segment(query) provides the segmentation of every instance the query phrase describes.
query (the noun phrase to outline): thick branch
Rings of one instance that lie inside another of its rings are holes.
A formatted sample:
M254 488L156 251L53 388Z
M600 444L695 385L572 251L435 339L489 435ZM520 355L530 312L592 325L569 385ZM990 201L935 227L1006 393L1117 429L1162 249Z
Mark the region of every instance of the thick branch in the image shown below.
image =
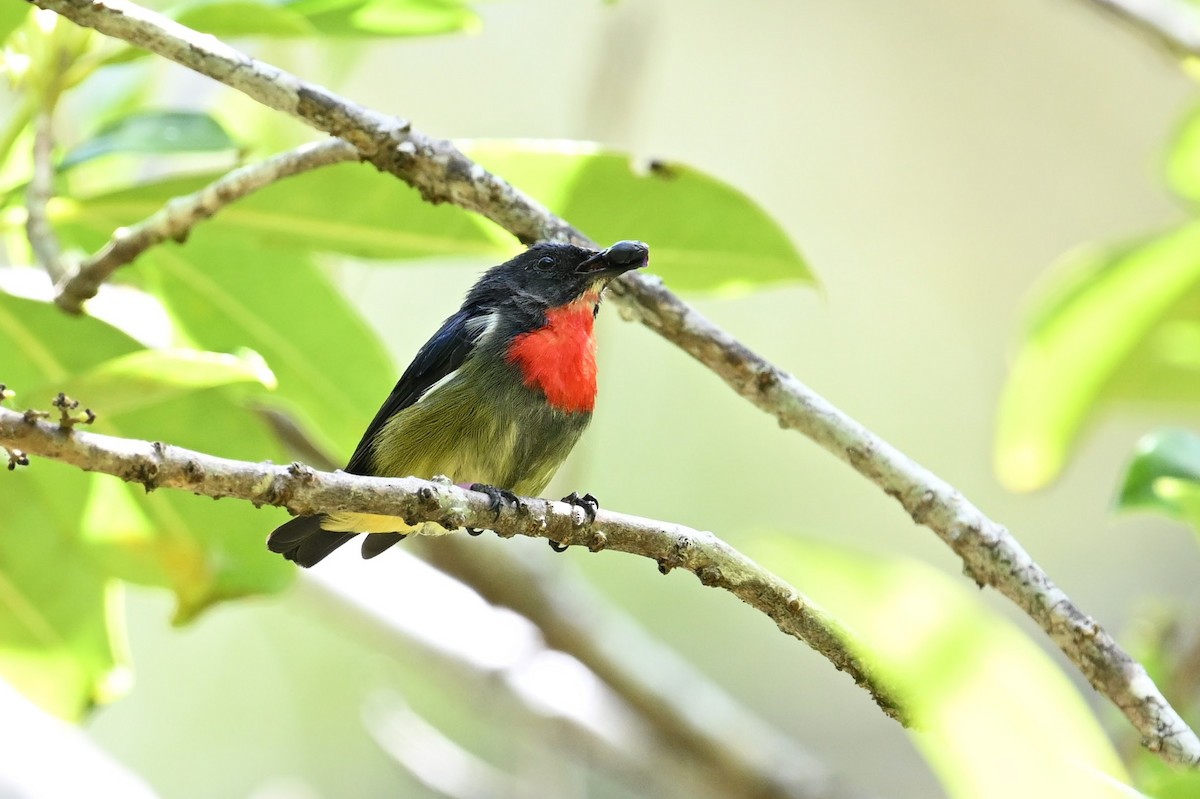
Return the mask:
M148 249L169 239L182 242L197 224L210 218L227 205L279 180L327 165L359 159L359 152L345 140L335 139L313 144L306 144L257 163L235 169L197 192L173 199L161 210L139 223L117 229L108 243L93 256L85 260L59 286L54 302L71 313L79 313L83 302L95 296L100 286L117 269L132 262Z
M699 778L714 794L725 797L816 797L849 799L855 793L838 783L828 769L810 753L751 714L684 659L647 636L639 626L576 580L564 580L560 569L543 570L493 548L485 548L460 536L415 539L420 555L439 570L469 586L491 604L515 611L537 627L546 644L579 660L621 698L653 732L666 751L691 757L684 769ZM318 469L331 470L337 466L287 415L266 407L257 409L296 456ZM633 662L654 664L653 668L629 668ZM667 780L680 782L675 774Z
M681 526L602 510L591 523L571 504L526 498L517 508L503 506L497 515L488 496L451 485L411 478L376 478L316 471L300 464L284 466L228 460L168 445L76 431L44 420L44 415L0 409L0 446L72 464L84 470L106 473L153 490L162 487L181 489L216 498L231 497L287 508L297 514L348 511L400 516L410 522L435 521L448 529L487 528L504 537L523 535L545 538L566 545L586 546L593 551L611 549L654 559L664 574L677 567L693 572L705 586L723 588L773 619L782 631L808 644L870 692L885 714L904 722L900 701L851 650L855 637L795 589L710 533Z
M782 427L798 430L843 460L900 502L915 521L929 527L963 559L965 572L980 583L995 587L1035 619L1099 692L1115 703L1141 734L1145 745L1169 762L1200 765L1200 740L1166 701L1142 668L1093 620L1076 607L1002 526L991 520L948 485L855 422L795 378L766 361L681 301L655 278L634 273L617 282L612 291L625 310L706 365L738 393L778 419ZM449 143L429 138L406 123L360 106L124 0L30 0L76 22L141 46L225 83L270 106L353 143L366 160L412 184L430 202L451 202L490 218L525 242L552 237L590 243L582 234L526 196L471 161Z
M1092 5L1096 6L1151 38L1176 56L1200 56L1200 9L1183 0L1088 0Z

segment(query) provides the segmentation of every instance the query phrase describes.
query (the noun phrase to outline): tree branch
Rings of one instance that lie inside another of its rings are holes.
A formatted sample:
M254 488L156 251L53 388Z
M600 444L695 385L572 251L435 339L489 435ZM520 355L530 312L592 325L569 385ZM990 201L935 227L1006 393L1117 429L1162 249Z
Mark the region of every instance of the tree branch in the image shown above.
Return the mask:
M139 223L117 229L108 243L93 256L85 260L58 287L55 302L67 312L80 313L83 302L95 296L100 286L117 269L132 262L148 249L169 239L182 242L197 224L212 217L225 206L279 180L327 165L360 159L358 151L345 140L333 139L317 143L309 143L259 162L235 169L197 192L173 199L161 210Z
M816 757L748 711L677 654L650 638L637 624L577 580L564 580L561 570L539 569L494 547L488 549L459 535L435 538L419 537L412 542L422 557L441 572L465 584L491 604L511 609L536 626L547 646L576 658L618 695L658 739L663 750L688 756L683 769L721 797L845 799L859 795L840 783ZM293 455L320 470L336 470L336 463L309 438L290 417L274 408L256 408ZM629 667L634 663L654 663L654 668ZM667 779L678 784L678 774Z
M1200 56L1200 9L1182 0L1087 0L1093 5L1149 37L1175 56Z
M655 277L627 273L611 289L624 310L699 360L742 396L777 419L782 427L797 430L846 462L902 504L914 521L930 528L962 558L965 572L979 583L994 586L1033 618L1100 693L1112 700L1141 734L1145 746L1168 762L1200 765L1200 740L1167 702L1147 674L1096 621L1077 608L1003 527L987 517L950 486L851 419L791 375L762 358L680 300ZM249 96L352 143L364 159L414 185L430 203L451 202L484 215L526 242L552 238L592 244L584 235L505 182L468 159L449 142L432 139L401 120L371 111L140 7L122 0L29 0L81 24L145 48L236 88Z
M855 637L821 609L786 583L711 534L680 525L601 510L591 523L572 505L540 499L525 499L515 508L504 505L497 514L488 496L452 485L412 478L377 478L315 471L298 463L287 466L229 460L169 445L74 431L65 410L62 423L46 422L46 414L0 409L0 446L23 455L37 455L143 485L148 491L165 486L216 498L235 497L260 505L277 505L298 514L347 511L399 516L411 522L434 521L449 529L486 527L503 537L525 535L595 550L611 549L654 559L663 574L680 567L695 574L705 586L723 588L770 617L782 631L808 644L868 691L886 714L904 723L906 719L899 699L853 651Z

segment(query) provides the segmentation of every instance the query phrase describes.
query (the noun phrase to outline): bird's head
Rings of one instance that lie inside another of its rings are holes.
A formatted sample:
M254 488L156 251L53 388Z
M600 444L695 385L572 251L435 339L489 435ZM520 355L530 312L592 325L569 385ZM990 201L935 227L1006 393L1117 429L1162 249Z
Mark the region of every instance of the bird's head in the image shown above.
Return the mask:
M487 306L513 305L528 313L538 314L580 302L596 304L603 290L612 279L624 273L648 265L649 246L639 241L621 241L601 251L560 243L538 243L509 261L490 270L475 287L467 301Z

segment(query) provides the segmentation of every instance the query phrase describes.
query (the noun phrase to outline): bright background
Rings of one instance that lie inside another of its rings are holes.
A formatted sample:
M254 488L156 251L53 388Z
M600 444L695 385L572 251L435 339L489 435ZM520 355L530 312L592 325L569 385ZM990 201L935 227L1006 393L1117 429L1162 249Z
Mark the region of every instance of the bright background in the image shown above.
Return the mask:
M738 186L773 214L806 254L823 288L772 288L741 296L690 298L703 313L945 479L1009 528L1078 605L1123 639L1150 604L1198 602L1197 549L1181 526L1147 517L1115 518L1110 507L1132 444L1149 427L1171 417L1166 409L1125 411L1093 427L1061 480L1044 492L1018 496L1000 487L991 465L994 416L1024 299L1047 265L1078 244L1150 232L1182 217L1157 178L1164 145L1193 101L1194 88L1174 64L1084 3L1061 0L852 2L627 0L618 3L509 0L482 3L479 34L354 45L356 60L330 47L259 46L255 52L376 109L406 117L433 136L590 139L695 166ZM488 685L431 665L419 649L361 624L307 582L280 597L221 605L187 628L171 629L166 595L136 588L127 597L137 687L85 725L90 737L167 797L423 796L425 791L373 743L361 720L381 695L395 694L459 741L536 769L561 768L561 795L631 796L631 789L561 761L552 738L502 729L515 718L492 703ZM960 564L948 549L852 470L737 397L710 373L642 327L623 323L611 307L600 315L602 393L595 422L547 495L587 489L608 507L712 530L735 546L754 552L766 535L803 536L867 552L914 557L957 579ZM728 594L702 590L689 574L659 575L651 563L618 554L552 553L539 541L513 540L498 545L586 580L741 702L799 741L855 786L896 798L940 796L941 789L900 726L884 718L851 681ZM346 266L341 281L402 366L453 307L486 262L461 260L402 269ZM323 569L328 579L377 584L383 614L428 619L432 637L461 635L463 622L427 602L405 553L363 564L348 550ZM1028 620L990 590L980 598L1050 652L1118 736L1129 733ZM468 644L513 620L484 614ZM177 91L179 70L170 70L159 93ZM263 511L264 535L283 516ZM585 703L584 687L565 701Z

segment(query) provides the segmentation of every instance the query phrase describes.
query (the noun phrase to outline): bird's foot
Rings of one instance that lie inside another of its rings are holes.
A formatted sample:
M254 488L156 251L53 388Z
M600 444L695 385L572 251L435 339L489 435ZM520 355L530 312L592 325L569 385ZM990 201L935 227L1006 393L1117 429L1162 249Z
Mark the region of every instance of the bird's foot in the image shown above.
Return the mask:
M561 501L576 507L582 507L589 523L594 522L599 505L599 501L594 496L588 493L581 496L576 492L572 492L569 496L563 497ZM552 540L548 540L549 546L556 552L562 552L566 550L568 546Z
M468 486L469 490L480 492L489 497L489 509L493 511L497 519L504 502L515 507L519 506L519 497L512 491L481 483L473 483Z
M589 523L594 522L600 505L599 501L592 494L588 493L581 496L576 492L572 492L569 496L563 497L561 501L574 506L583 508Z

